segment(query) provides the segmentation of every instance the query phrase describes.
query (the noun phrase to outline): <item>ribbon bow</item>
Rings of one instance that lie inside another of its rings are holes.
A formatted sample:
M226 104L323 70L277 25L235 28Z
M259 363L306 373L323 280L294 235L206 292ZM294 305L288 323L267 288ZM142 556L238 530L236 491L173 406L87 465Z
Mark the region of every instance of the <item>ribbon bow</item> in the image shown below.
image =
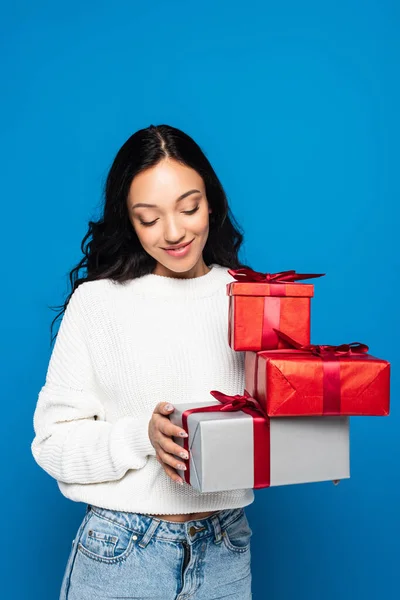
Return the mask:
M302 345L287 335L277 329L274 328L275 333L284 341L294 348L299 350L311 352L313 354L317 356L335 355L336 356L351 354L366 354L370 348L367 345L359 342L354 342L346 344L336 345L317 345L313 344L307 345Z
M253 399L249 393L245 389L243 395L238 394L231 396L215 390L213 390L209 393L220 402L224 405L218 409L222 412L227 411L231 412L243 410L243 408L249 408L260 413L261 415L266 416L257 402Z
M228 269L229 274L233 276L237 281L244 282L276 283L280 284L285 283L290 283L299 280L321 277L326 274L298 274L295 270L291 270L275 273L264 273L255 271L249 268L240 268L238 269Z

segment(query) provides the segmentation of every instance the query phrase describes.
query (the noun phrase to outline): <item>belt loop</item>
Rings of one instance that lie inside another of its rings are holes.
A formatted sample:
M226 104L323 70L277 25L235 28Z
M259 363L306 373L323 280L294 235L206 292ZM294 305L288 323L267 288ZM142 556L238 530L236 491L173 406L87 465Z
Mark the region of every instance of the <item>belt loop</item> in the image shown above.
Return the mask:
M215 536L215 540L214 540L216 544L219 544L222 540L221 524L219 518L217 514L215 514L211 516L211 520L214 530Z
M153 535L160 524L161 521L157 519L153 518L143 537L139 543L138 541L138 545L143 548L145 548L150 541Z

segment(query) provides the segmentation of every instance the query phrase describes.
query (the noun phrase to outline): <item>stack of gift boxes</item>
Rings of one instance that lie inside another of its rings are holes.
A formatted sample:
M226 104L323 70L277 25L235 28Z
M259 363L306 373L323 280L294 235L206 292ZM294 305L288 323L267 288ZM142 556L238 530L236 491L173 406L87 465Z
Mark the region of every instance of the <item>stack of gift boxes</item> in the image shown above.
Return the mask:
M228 341L233 351L245 351L245 388L242 394L231 396L217 390L209 390L213 400L205 398L204 403L176 404L171 420L188 431L188 438L175 440L189 452L187 470L179 473L186 482L202 492L264 487L331 480L335 482L350 476L349 416L383 416L389 414L390 362L369 355L367 345L356 342L339 345L316 345L310 343L310 307L315 285L303 281L323 274L297 274L294 270L271 274L257 272L250 269L228 270L235 281L226 285L229 298Z

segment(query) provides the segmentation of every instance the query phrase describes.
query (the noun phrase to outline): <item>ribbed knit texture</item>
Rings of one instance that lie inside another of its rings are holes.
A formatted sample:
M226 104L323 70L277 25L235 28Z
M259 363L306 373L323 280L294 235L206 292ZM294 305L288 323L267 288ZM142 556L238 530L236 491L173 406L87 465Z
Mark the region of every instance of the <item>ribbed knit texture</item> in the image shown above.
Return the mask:
M69 499L115 510L153 514L180 514L246 506L254 500L253 489L209 493L198 492L188 484L180 485L169 478L155 457L155 451L148 438L148 424L157 402L202 402L213 399L209 392L214 389L230 394L244 393L244 352L234 352L228 345L228 299L225 285L233 280L225 267L214 264L206 275L189 279L174 278L151 274L120 284L107 279L82 283L73 294L63 317L49 363L45 383L40 391L33 419L35 436L30 447L35 460L47 473L57 480L60 491Z

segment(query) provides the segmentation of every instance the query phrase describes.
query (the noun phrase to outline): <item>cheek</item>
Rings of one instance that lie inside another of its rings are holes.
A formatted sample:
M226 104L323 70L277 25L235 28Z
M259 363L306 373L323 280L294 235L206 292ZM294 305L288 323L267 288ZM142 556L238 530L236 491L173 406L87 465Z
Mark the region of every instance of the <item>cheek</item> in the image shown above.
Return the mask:
M194 232L199 234L207 232L209 227L209 217L208 212L207 210L199 214L197 219L194 219L193 224L191 228Z
M134 230L142 246L150 246L152 242L155 238L155 233L152 228L136 227L132 224Z

